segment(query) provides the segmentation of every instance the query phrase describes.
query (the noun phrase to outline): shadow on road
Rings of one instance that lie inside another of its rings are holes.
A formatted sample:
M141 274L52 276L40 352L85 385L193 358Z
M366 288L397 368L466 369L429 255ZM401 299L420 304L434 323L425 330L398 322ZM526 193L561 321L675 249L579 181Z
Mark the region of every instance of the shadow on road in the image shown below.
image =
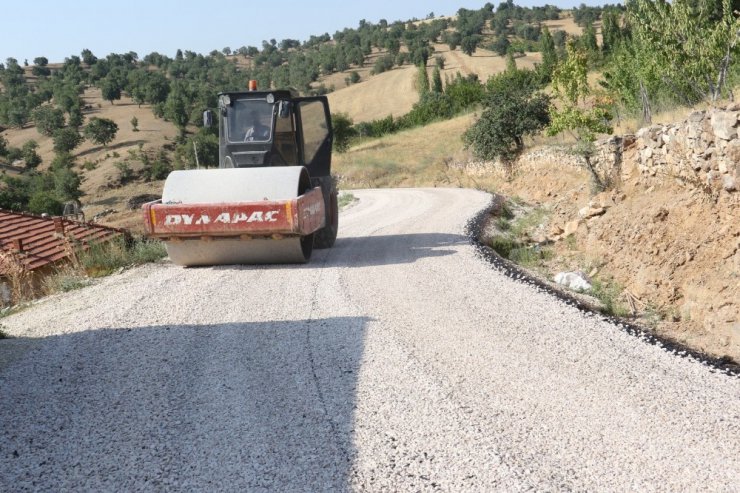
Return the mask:
M469 243L468 237L460 235L435 233L386 235L362 237L338 238L333 248L325 251L329 258L327 265L349 267L356 266L360 267L412 263L423 258L448 256L457 253L452 247ZM313 253L321 255L323 251L316 251Z
M154 326L120 329L105 329L45 338L0 372L0 455L4 464L0 471L0 489L69 490L197 490L348 491L350 470L355 453L352 438L358 374L362 356L367 317L338 317L328 319L206 325Z
M413 263L420 259L434 257L441 257L458 253L452 248L461 245L469 244L469 238L462 235L435 233L416 234L382 235L377 236L338 238L332 248L324 250L314 250L311 260L306 264L230 265L190 268L223 269L228 270L235 269L242 270L261 269L274 270L304 268L339 267L363 267Z

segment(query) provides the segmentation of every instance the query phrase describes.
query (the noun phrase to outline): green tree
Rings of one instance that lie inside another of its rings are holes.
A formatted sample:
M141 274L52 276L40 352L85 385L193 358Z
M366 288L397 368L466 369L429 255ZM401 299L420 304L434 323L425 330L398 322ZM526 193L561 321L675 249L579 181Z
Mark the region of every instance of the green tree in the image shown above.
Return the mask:
M71 112L74 107L82 107L83 103L80 97L80 93L82 92L82 86L75 83L70 82L66 80L62 83L54 85L53 94L54 101L59 108L69 113Z
M38 77L45 77L50 75L51 73L50 69L47 67L48 63L48 59L45 57L36 57L34 60L34 66L32 69L32 74Z
M81 126L84 121L84 116L79 106L75 106L70 109L69 114L68 125L73 128L77 129Z
M38 143L34 140L29 140L24 143L21 149L23 159L25 163L27 169L34 169L43 161L36 151L38 148Z
M175 157L175 161L178 166L189 169L198 167L218 167L219 151L218 135L213 131L216 129L200 128L198 132L188 138L176 148ZM155 160L150 170L145 170L145 176L148 180L165 178L168 170L164 164L170 163L168 159L159 158ZM197 149L197 161L195 153Z
M728 72L740 40L740 16L733 13L733 4L731 0L674 0L670 2L663 0L633 0L627 4L628 17L634 38L640 41L643 48L649 51L649 56L655 66L676 90L693 93L696 97L715 101L722 95L726 85Z
M349 148L351 138L356 135L356 131L353 127L353 120L345 113L336 113L331 115L332 121L332 126L334 133L334 150L340 153L346 152Z
M443 93L443 85L440 68L439 66L435 66L432 77L432 91L436 93Z
M2 135L0 135L0 156L6 156L8 152L8 142L6 138Z
M550 82L553 71L558 62L556 49L554 41L547 26L543 26L542 33L540 40L540 50L542 54L542 62L538 69L542 82L546 83Z
M429 90L429 79L427 71L425 65L419 65L418 67L416 81L416 86L417 92L421 95L426 94Z
M596 33L593 24L588 24L585 28L582 36L581 37L581 42L583 47L589 54L593 54L598 53L599 50L597 42Z
M92 117L84 129L84 134L87 139L97 144L105 146L113 140L118 130L118 126L113 120L102 118Z
M516 71L517 67L516 62L514 58L513 53L509 52L506 57L506 71Z
M44 105L34 110L32 114L38 132L43 135L51 137L55 131L65 126L64 112L60 109L48 105Z
M70 152L77 147L81 143L83 139L79 132L75 129L67 127L55 131L53 135L53 148L56 153Z
M87 65L90 66L95 64L98 60L92 52L91 50L87 49L83 49L81 53L81 57L83 62Z
M159 72L155 72L150 74L147 78L145 97L146 102L155 105L158 103L164 103L167 99L170 89L170 84L166 76Z
M0 175L0 208L16 211L22 211L27 210L27 206L29 199L29 189L27 180L6 175Z
M462 135L467 149L471 148L479 158L492 160L498 158L509 168L524 148L524 136L538 134L549 122L548 108L550 104L549 96L536 92L536 76L532 71L516 70L499 73L489 79L483 112L478 120Z
M121 100L122 87L119 81L113 76L109 75L102 79L100 83L101 94L104 100L110 101L111 104L114 104L114 100Z
M138 127L138 123L139 123L138 119L135 115L130 121L132 128L132 129L134 132L138 132L139 131Z
M587 56L585 52L577 47L575 41L568 41L566 48L568 57L557 66L553 74L552 85L558 105L552 107L550 113L551 122L547 130L548 135L555 135L567 131L573 134L576 139L575 152L583 158L587 169L591 175L596 190L601 191L606 188L606 184L596 171L591 161L594 150L594 142L598 133L611 133L610 119L611 115L606 106L588 97L591 93L587 79Z
M29 212L36 214L42 214L46 213L55 216L61 215L63 212L64 206L62 202L57 199L55 192L45 190L41 190L32 194L29 199L27 208Z
M175 124L180 131L180 137L184 138L186 131L186 127L189 122L189 109L187 92L182 84L175 84L168 96L164 106L164 116Z
M75 164L75 159L73 155L69 152L62 151L55 154L50 166L50 170L55 170L63 168L72 168Z
M621 39L621 31L619 27L619 18L618 13L612 10L608 10L602 14L602 51L605 53L611 53L615 48Z
M476 51L477 47L481 40L481 37L478 35L467 36L462 38L460 45L462 50L466 55L471 56Z
M127 92L137 104L139 107L146 102L147 88L147 80L149 76L149 72L145 69L137 69L129 72L127 78Z
M165 179L172 170L172 166L171 161L167 153L164 149L161 149L157 155L152 159L145 152L141 156L142 162L144 166L142 173L146 181L159 180ZM216 149L216 163L218 159L218 149ZM200 151L199 153L199 160L200 158ZM192 166L185 166L189 168Z
M505 35L497 37L493 44L492 43L491 49L496 52L500 56L505 56L508 52L511 45L510 41L508 39Z
M81 180L80 176L70 168L64 167L56 168L52 173L54 185L55 196L63 202L79 199L83 195L81 189L80 191Z
M456 50L458 46L460 46L462 39L461 35L456 31L452 32L445 32L443 36L443 42L448 45L450 51Z

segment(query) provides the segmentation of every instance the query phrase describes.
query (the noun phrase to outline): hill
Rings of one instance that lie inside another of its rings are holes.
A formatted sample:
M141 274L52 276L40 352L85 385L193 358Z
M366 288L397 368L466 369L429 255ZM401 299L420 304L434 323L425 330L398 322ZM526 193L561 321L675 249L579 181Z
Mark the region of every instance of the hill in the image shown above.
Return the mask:
M278 44L264 43L262 49L244 47L227 54L215 51L206 56L185 51L172 59L153 52L138 62L134 54L111 54L100 60L87 50L80 57L72 56L63 63L48 63L41 57L34 66L22 67L8 64L1 79L3 87L18 83L17 71L25 81L17 87L27 94L21 103L33 107L49 97L49 107L64 108L68 122L77 107L83 123L94 117L109 119L119 127L114 140L106 148L84 140L72 153L75 162L72 170L80 176L80 202L87 217L109 225L140 230L138 212L126 209L130 198L161 191L161 181L146 181L146 172L152 161L162 158L166 167L188 167L194 164L187 154L193 139L208 138L198 126L202 107L214 105L217 91L244 88L247 78L263 79L267 72L272 84L315 78L303 90L321 92L330 89L329 100L333 112L346 114L356 122L371 121L391 115L399 117L409 112L420 97L414 87L417 69L412 63L414 56L424 56L430 76L438 56L443 60L442 77L447 80L475 73L482 81L505 68L505 59L485 48L496 36L486 28L482 28L477 50L467 55L459 46L452 49L440 40L457 32L456 17L380 25L362 25L357 29L338 30L334 37L316 36L301 44L293 40L284 40ZM47 172L55 156L53 139L35 129L31 113L28 109L24 123L8 126L0 134L9 147L19 149L32 140L38 144L37 152L42 161L38 171ZM564 14L562 20L543 22L570 32L579 32L572 16ZM0 96L0 117L9 118L13 100L2 101L16 91L5 90ZM532 67L541 57L531 52L517 58L518 67ZM167 76L165 91L160 97L154 91L158 73ZM174 112L178 100L184 103L185 127L178 127L173 123L182 117ZM377 63L383 57L390 57L397 53L389 69L378 70ZM351 50L353 43L363 45L364 55ZM112 87L118 90L107 101L102 95ZM463 15L490 15L483 11L462 11ZM341 60L350 56L360 56L362 63ZM284 77L289 66L298 79ZM351 84L349 79L356 71L360 81ZM133 131L131 119L138 120L138 132ZM173 101L175 91L180 98ZM400 40L394 49L393 40ZM180 84L179 78L190 85Z

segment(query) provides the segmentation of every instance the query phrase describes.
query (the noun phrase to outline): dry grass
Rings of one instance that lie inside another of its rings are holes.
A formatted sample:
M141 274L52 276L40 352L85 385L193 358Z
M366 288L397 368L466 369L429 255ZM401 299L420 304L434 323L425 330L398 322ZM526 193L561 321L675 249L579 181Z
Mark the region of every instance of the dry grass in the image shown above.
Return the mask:
M418 100L418 95L414 86L416 68L412 66L403 66L371 77L365 81L334 92L328 95L330 107L333 113L346 113L356 122L369 121L386 117L390 115L397 117L407 114ZM342 73L342 78L347 76L350 72Z
M334 169L343 188L392 187L436 186L475 186L462 173L449 166L450 162L466 160L468 157L460 137L473 121L475 115L470 114L376 139L368 140L351 148L347 153L336 155L334 159Z

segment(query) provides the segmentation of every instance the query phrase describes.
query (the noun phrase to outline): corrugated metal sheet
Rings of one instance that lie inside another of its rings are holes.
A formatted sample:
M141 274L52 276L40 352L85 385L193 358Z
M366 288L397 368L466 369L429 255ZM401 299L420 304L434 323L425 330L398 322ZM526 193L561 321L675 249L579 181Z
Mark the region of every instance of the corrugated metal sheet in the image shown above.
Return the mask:
M24 213L19 213L0 209L0 250L13 254L23 265L28 270L34 270L49 264L55 263L70 256L70 247L86 249L92 244L103 241L108 241L126 234L125 230L113 228L56 217L45 217Z

